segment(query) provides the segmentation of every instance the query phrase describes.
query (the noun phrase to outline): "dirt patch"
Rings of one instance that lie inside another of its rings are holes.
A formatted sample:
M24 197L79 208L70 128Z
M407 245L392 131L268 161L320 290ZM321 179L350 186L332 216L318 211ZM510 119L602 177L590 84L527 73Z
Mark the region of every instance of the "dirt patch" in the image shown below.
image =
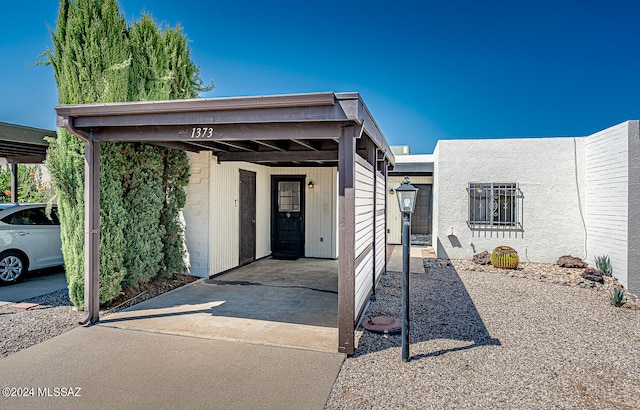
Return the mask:
M118 311L134 305L141 302L200 279L194 276L181 274L177 274L172 277L164 278L155 278L148 282L130 286L124 289L118 297L108 302L101 304L100 310L112 312Z

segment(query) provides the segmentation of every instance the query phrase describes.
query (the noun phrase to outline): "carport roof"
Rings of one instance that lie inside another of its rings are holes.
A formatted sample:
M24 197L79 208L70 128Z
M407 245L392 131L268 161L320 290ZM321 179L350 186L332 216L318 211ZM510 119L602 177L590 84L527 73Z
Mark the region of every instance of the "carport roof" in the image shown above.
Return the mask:
M0 157L3 157L12 162L21 163L38 163L43 162L46 155L48 144L44 138L45 136L56 137L56 131L35 128L2 122L0 122Z
M271 165L314 166L337 166L339 138L343 127L355 125L359 131L357 150L365 152L370 148L367 141L371 141L377 150L379 160L386 160L393 165L394 156L381 131L358 93L323 93L160 101L57 106L58 126L70 127L94 141L114 141L145 142L177 148L189 151L212 151L219 161L242 161ZM362 134L370 137L362 140Z

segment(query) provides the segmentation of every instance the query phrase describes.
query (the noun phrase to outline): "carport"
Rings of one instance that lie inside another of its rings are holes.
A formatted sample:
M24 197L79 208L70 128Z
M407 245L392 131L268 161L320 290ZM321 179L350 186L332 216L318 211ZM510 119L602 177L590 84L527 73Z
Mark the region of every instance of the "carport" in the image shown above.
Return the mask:
M57 136L55 131L34 128L15 124L0 122L0 158L5 158L10 165L11 173L11 202L17 202L18 185L17 176L17 165L21 163L35 164L44 162L48 145L47 141L44 138L48 136L53 137Z
M354 351L354 335L355 327L377 282L386 265L386 233L385 218L387 181L387 169L394 164L394 157L384 137L358 93L328 93L187 100L57 106L58 125L64 127L85 143L85 305L84 324L99 322L99 155L101 141L146 142L194 152L210 151L218 162L240 162L282 167L337 167L338 171L338 239L338 350L351 355Z

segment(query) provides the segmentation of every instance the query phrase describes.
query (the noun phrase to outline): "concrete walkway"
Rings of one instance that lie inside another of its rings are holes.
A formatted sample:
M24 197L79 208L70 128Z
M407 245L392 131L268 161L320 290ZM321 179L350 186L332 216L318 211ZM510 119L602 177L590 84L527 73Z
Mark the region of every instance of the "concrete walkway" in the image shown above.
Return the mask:
M413 245L410 249L410 273L424 273L423 258L436 258L435 252L432 246L421 246ZM388 245L387 248L388 256L387 267L387 271L396 272L402 272L402 245Z
M5 397L6 389L0 397L0 408L13 409L198 409L323 409L344 359L345 355L189 337L94 326L87 328L79 328L9 356L0 360L0 388L33 388L33 397ZM64 393L60 388L70 389L82 397L58 397Z

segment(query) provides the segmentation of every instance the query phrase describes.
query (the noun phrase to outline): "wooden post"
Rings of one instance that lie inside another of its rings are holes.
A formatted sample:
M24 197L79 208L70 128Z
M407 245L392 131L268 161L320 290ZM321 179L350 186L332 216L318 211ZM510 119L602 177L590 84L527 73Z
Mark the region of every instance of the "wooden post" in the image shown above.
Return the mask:
M19 190L18 181L18 166L16 163L12 162L10 163L11 181L11 202L13 203L17 203L18 201L18 188Z
M355 166L356 142L355 137L356 133L355 126L349 125L342 128L339 144L339 239L338 292L338 313L339 351L350 355L354 354L355 330Z
M84 314L80 322L85 325L99 322L99 262L100 242L99 227L100 205L100 146L98 141L88 140L85 144L85 246L84 279L85 286L84 293Z

